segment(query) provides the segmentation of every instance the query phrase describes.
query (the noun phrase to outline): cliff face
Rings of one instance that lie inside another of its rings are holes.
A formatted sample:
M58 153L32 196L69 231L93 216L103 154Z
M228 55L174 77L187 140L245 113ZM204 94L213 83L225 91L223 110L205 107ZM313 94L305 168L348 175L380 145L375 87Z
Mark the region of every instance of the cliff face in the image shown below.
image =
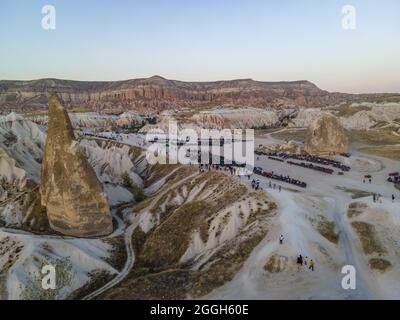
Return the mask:
M230 128L232 129L239 128L243 129L250 128L258 128L274 126L278 125L279 121L279 117L275 112L253 108L237 108L233 109L229 108L230 109L220 109L197 113L192 118L193 121L201 127L207 128L218 129Z
M41 167L41 173L40 192L42 205L46 207L50 225L55 230L64 234L81 237L93 237L105 235L112 232L112 221L106 197L93 169L89 164L74 138L74 135L70 120L57 95L52 95L49 100L49 124L45 152Z
M307 134L305 142L305 151L311 154L318 154L333 153L338 154L347 152L349 147L349 140L345 130L340 123L336 117L330 114L326 113L321 118L316 120L309 128Z
M45 79L30 81L0 81L0 109L5 110L11 110L20 111L46 108L48 91L57 91L68 107L86 107L93 110L114 111L120 111L133 110L146 113L168 109L214 105L247 106L257 107L294 105L308 107L337 103L349 99L351 95L332 93L322 90L308 81L282 82L260 82L249 79L211 82L185 82L165 79L159 76L155 76L150 78L111 82L87 82L52 79Z

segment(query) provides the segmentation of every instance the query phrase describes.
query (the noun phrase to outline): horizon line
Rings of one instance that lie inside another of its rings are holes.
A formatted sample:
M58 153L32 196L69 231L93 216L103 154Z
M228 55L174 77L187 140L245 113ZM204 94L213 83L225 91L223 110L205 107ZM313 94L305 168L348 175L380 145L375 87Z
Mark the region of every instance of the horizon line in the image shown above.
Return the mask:
M164 80L171 81L181 82L186 83L216 83L221 82L244 81L251 81L263 83L286 83L307 82L315 86L322 91L326 91L330 93L336 93L354 95L380 95L378 94L389 95L393 94L396 95L400 95L400 91L398 92L377 92L359 93L339 91L330 91L322 88L317 84L313 81L304 79L298 80L278 80L276 81L256 80L252 78L237 78L217 80L204 80L200 81L186 80L171 79L158 75L151 75L153 76L133 78L135 77L119 80L79 80L63 78L51 77L43 77L32 79L0 79L0 82L4 81L15 82L30 82L44 80L55 80L77 82L95 82L99 83L112 82L124 82L134 80L145 80L153 78L160 78Z

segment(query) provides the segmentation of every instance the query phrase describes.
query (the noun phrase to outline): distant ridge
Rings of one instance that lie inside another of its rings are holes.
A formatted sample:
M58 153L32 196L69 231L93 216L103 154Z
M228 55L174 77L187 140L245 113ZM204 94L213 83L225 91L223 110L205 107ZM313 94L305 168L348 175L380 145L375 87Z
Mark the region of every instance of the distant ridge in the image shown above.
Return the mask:
M61 97L68 108L85 108L91 110L111 112L120 112L131 110L146 113L157 112L169 109L177 109L224 105L237 106L260 107L260 108L293 106L306 107L315 107L347 101L355 99L357 95L338 93L332 93L322 90L312 83L306 80L294 81L266 82L249 79L242 79L207 82L188 82L166 79L157 75L149 78L132 79L120 81L80 81L56 79L52 78L24 81L0 80L0 108L3 113L11 111L22 112L47 108L48 97L50 93L57 92Z

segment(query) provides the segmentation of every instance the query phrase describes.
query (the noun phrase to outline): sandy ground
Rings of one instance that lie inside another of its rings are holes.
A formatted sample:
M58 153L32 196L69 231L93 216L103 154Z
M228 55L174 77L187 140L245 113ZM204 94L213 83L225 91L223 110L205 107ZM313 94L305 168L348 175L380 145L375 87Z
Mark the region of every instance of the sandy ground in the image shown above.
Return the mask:
M282 186L282 191L268 188L269 180L260 176L252 176L260 181L260 187L271 195L279 205L279 216L266 237L255 249L233 280L204 298L211 299L396 299L400 299L400 267L400 255L393 254L390 258L398 260L390 272L383 274L371 271L367 264L357 236L352 228L346 215L349 204L356 201L365 203L387 214L380 222L393 232L389 236L395 239L391 243L400 246L400 192L386 181L388 173L400 170L400 162L383 158L367 155L351 150L352 158L339 157L341 161L353 168L343 176L339 176L335 168L335 174L331 175L271 160L262 155L254 164L266 170L284 174L306 182L308 186L305 190L286 183L272 182ZM93 249L86 250L87 242L78 242L85 250L74 250L83 253L76 258L75 265L85 271L95 268L111 268L100 264L106 253L106 248L102 248L101 254L95 254L87 265L86 251L92 253ZM335 223L335 230L339 235L339 242L336 244L329 241L320 234L312 222L320 216ZM353 265L357 271L357 290L344 290L341 286L342 277L341 270L344 265ZM277 255L286 259L283 272L271 273L263 269L271 255ZM95 292L93 296L123 280L134 261L134 252L127 243L130 253L126 266L112 282ZM353 189L382 194L382 203L373 203L371 196L354 200L346 189ZM314 273L305 267L298 269L294 261L298 254L312 258L316 263ZM124 137L122 142L143 147L144 141L140 136L130 135ZM273 144L280 142L268 135L256 138L255 146ZM362 182L365 174L372 174L372 184ZM242 177L242 182L250 184L252 180ZM281 234L285 237L281 246L278 240ZM393 193L397 199L393 204L390 199ZM130 238L131 228L127 234L126 239ZM118 232L124 230L120 224ZM54 239L59 243L63 240ZM154 190L145 190L150 193ZM24 236L18 233L19 238Z
M348 205L356 200L386 211L392 219L387 221L388 225L394 221L394 228L400 231L399 225L400 207L400 194L390 183L386 182L388 173L398 171L400 164L396 161L365 155L354 151L351 158L339 158L353 169L342 177L336 174L331 175L275 161L262 156L256 162L256 166L262 167L266 171L275 171L306 182L309 186L305 189L271 180L282 187L282 192L268 188L269 180L260 176L252 176L260 180L260 186L275 198L280 208L279 222L254 251L241 270L231 282L216 290L206 297L210 299L383 299L400 299L399 290L394 289L400 287L400 279L396 270L383 276L370 270L358 245L358 239L346 217ZM335 230L340 237L337 245L322 237L311 224L309 220L320 215L335 223ZM356 290L344 290L341 285L342 277L341 270L344 265L353 265L356 269ZM269 273L263 268L272 253L288 258L286 269L279 273ZM353 200L350 193L337 188L341 187L378 193L383 196L382 203L373 203L371 196ZM312 258L316 264L314 273L303 266L299 270L294 261L298 254ZM278 141L267 135L256 138L256 145L276 143ZM364 174L372 174L372 183L363 183ZM284 242L281 246L278 241L280 234L284 235ZM397 200L392 204L391 194L396 194ZM242 178L242 182L251 183L246 178Z

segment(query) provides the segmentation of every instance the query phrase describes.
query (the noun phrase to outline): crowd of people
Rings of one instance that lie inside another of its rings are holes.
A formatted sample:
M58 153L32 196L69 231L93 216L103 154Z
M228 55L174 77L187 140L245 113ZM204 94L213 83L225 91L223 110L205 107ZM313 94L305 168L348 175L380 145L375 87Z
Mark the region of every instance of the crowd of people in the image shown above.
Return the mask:
M315 261L307 256L303 257L300 253L296 260L296 262L298 266L298 271L300 271L300 269L303 265L307 268L312 271L314 271L315 265ZM281 234L279 238L279 244L282 245L284 240L284 236Z
M251 183L252 189L258 190L260 187L260 181L257 179L258 180L254 179L253 179Z
M369 184L373 183L372 182L372 176L370 175L365 175L363 179L363 184L364 184L368 181Z
M251 183L252 188L256 190L264 190L260 187L260 183L259 179L253 179ZM278 189L280 193L282 191L282 187L281 186L276 184L277 183L272 183L272 181L269 181L268 188L271 189L275 190Z
M376 203L382 203L382 195L374 193L372 194L373 202ZM394 194L392 194L391 197L391 201L394 202L395 200L396 199Z
M254 173L265 177L271 179L276 180L295 185L306 189L307 185L306 183L296 179L291 178L288 174L288 176L281 175L283 174L277 175L279 174L274 173L274 171L270 172L263 171L262 168L258 167L255 167L254 169Z
M374 203L379 202L381 203L381 197L383 197L379 194L373 193L372 198L373 196L373 201Z
M117 133L113 133L110 135L106 135L99 133L83 132L83 135L88 137L92 137L96 138L105 139L116 141L122 141L123 138L121 134Z
M391 173L390 172L389 177L387 180L388 182L396 184L399 183L400 185L400 174L397 172L393 173ZM382 195L375 193L373 193L372 196L373 202L376 203L382 203ZM370 175L365 175L363 178L363 182L364 184L368 182L370 184L372 184L372 176ZM392 194L391 197L392 202L395 202L396 198L394 194Z
M306 266L309 270L314 271L315 265L315 263L313 259L311 259L307 256L303 258L304 257L300 254L297 258L298 270L300 270L300 267L304 265L305 266Z
M244 169L243 166L239 165L232 164L228 165L220 164L199 164L199 170L200 172L211 171L225 171L230 173L230 175L238 175L242 175Z

